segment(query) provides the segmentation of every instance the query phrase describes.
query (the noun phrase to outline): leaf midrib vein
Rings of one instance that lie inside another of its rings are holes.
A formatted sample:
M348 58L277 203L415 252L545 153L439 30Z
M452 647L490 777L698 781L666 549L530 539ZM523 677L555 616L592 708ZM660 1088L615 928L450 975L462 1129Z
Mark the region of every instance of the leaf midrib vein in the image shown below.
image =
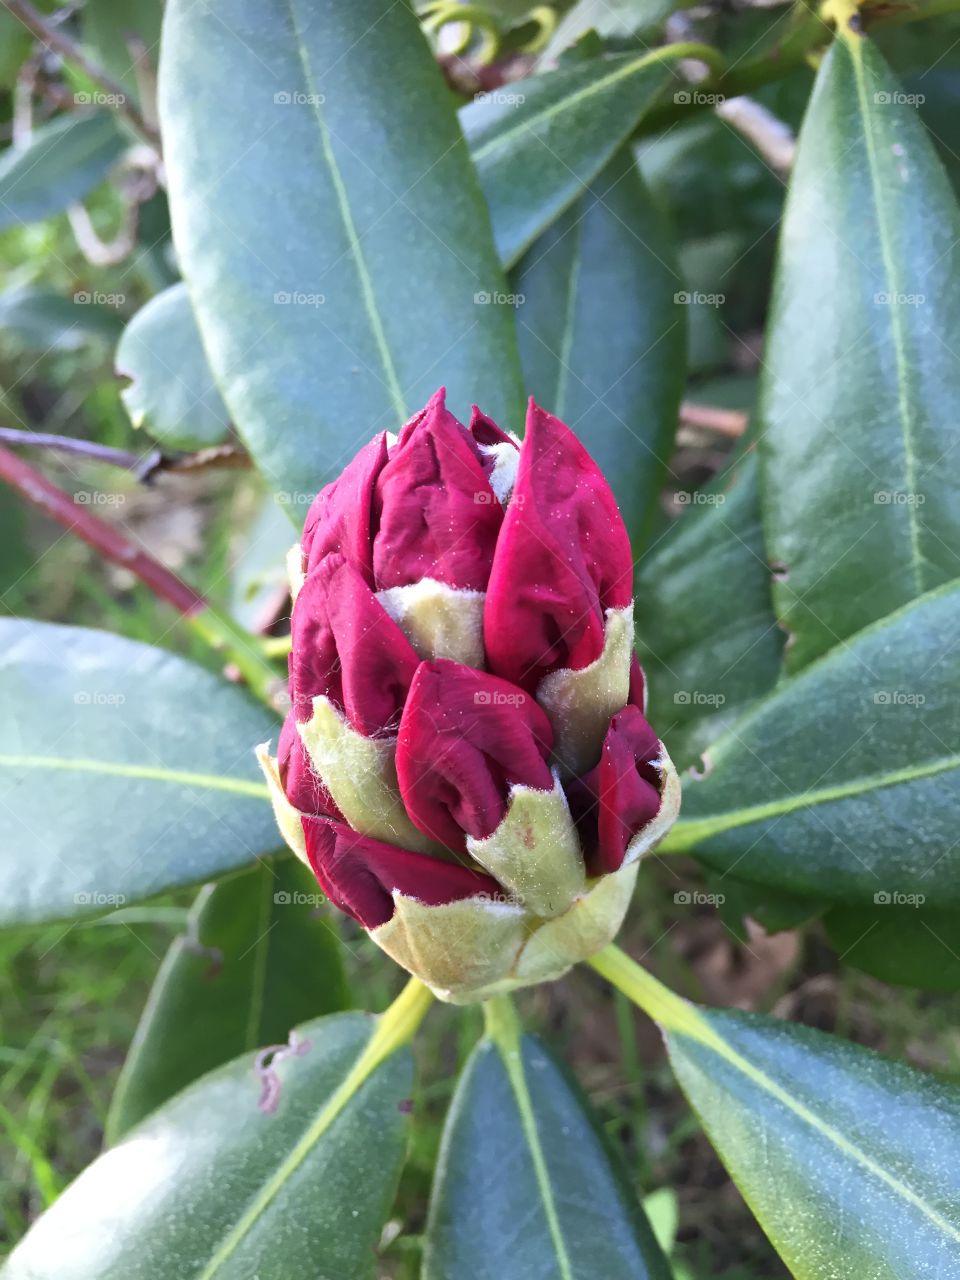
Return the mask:
M308 53L297 16L295 0L286 0L292 34L318 130L321 150L329 171L338 209L347 239L349 252L357 271L361 294L379 356L383 367L390 399L401 424L408 416L405 401L378 307L372 279L363 252L350 205L348 193L334 153L329 129L325 121L310 66Z
M859 44L847 46L853 66L857 94L863 125L867 161L883 265L894 298L907 291L902 288L881 193L876 143L864 76L862 40ZM896 365L899 415L903 442L905 491L910 495L916 493L915 443L912 407L907 393L909 366L906 355L900 307L895 300L888 308ZM906 505L910 542L911 569L916 594L922 593L925 585L922 569L924 558L921 548L917 503L909 501Z
M77 757L51 757L35 755L0 755L0 767L50 769L95 773L111 777L123 777L233 793L268 800L269 792L265 784L221 775L212 775L138 764L130 764Z
M665 850L688 848L698 841L728 830L773 817L779 817L802 809L857 796L934 776L960 767L960 755L935 759L919 766L912 766L871 777L853 779L845 783L786 796L776 800L706 817L679 821L661 847Z

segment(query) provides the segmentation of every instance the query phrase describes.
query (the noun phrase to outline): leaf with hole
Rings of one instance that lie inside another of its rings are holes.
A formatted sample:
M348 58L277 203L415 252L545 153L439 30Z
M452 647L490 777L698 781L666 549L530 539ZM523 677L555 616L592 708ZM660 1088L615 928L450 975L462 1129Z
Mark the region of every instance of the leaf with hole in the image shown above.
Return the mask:
M106 1134L111 1143L181 1089L200 1076L245 1051L287 1041L290 1029L309 1018L347 1008L349 1001L336 931L317 908L322 899L314 879L297 860L283 857L203 889L194 904L185 932L171 944L155 981L112 1099Z
M299 1050L273 1060L272 1110L260 1107L261 1086L248 1053L184 1090L90 1165L33 1227L6 1263L2 1280L181 1280L185 1275L197 1280L288 1280L292 1276L349 1276L353 1280L373 1280L376 1246L394 1194L405 1150L407 1125L402 1106L411 1089L411 1057L404 1048L370 1069L356 1070L377 1021L366 1014L339 1014L307 1023L299 1029Z

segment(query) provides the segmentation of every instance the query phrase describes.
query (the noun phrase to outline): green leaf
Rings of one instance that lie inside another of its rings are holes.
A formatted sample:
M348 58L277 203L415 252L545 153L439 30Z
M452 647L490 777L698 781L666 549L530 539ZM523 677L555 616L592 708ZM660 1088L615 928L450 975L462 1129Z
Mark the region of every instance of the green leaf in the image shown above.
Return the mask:
M670 71L653 55L599 58L529 78L467 105L459 114L490 210L498 252L506 266L512 266L548 225L582 194L628 137L670 78Z
M956 442L956 407L960 394L960 295L954 285L960 271L960 212L923 124L870 40L852 36L836 41L821 66L805 120L784 219L761 398L764 518L769 556L783 568L775 590L776 609L794 638L786 659L795 671L848 636L921 594L960 575L960 510L950 461Z
M117 348L115 362L117 373L132 380L120 394L135 427L142 427L163 445L177 449L199 449L219 443L228 435L230 417L211 375L185 285L181 283L168 288L151 299L130 321Z
M22 620L0 620L0 845L11 853L0 863L0 922L33 921L98 912L178 886L194 884L246 865L277 847L277 830L253 754L254 747L277 733L277 721L236 687L168 652L97 631Z
M892 984L930 991L950 992L960 990L960 946L958 942L958 920L956 912L938 911L925 901L901 902L888 893L871 907L838 906L823 919L828 936L841 961Z
M649 716L680 769L697 762L709 744L777 683L784 637L773 615L769 573L763 551L755 457L751 452L741 457L707 490L681 495L689 499L687 512L640 561L636 587L638 652L649 683Z
M827 1034L745 1013L700 1011L701 1026L694 1035L672 1032L666 1037L672 1067L708 1135L755 1215L795 1276L802 1280L899 1280L911 1276L955 1274L960 1248L960 1094L956 1089Z
M0 155L0 230L45 218L63 212L70 204L81 200L102 181L129 144L114 116L104 111L90 114L66 114L37 127L23 146L11 147Z
M872 902L876 893L924 893L937 908L960 904L960 847L957 843L956 816L960 799L960 707L956 695L960 674L960 584L937 589L865 630L772 692L706 752L705 776L686 782L681 818L660 849L693 850L708 865L746 879L822 899Z
M53 351L76 351L95 343L114 343L122 330L122 319L116 310L87 300L90 296L79 290L72 300L51 289L35 286L15 286L0 293L0 331L13 338L25 349L46 353Z
M707 1134L750 1207L797 1280L902 1280L929 1276L956 1277L960 1249L960 1089L829 1035L764 1016L697 1008L674 994L613 947L593 959L593 965L662 1025L673 1070Z
M376 1065L368 1060L375 1019L362 1014L340 1014L308 1023L299 1030L300 1053L288 1053L271 1065L280 1088L274 1112L261 1109L253 1055L245 1055L186 1089L89 1166L32 1228L2 1271L6 1280L183 1280L289 1280L292 1276L372 1278L375 1248L394 1193L404 1152L407 1124L400 1108L411 1087L411 1055L404 1049Z
M316 908L323 901L314 879L296 859L284 858L203 889L194 904L186 932L172 943L157 977L111 1103L106 1132L111 1143L173 1095L207 1071L248 1050L286 1041L291 1028L308 1018L345 1009L349 1002L337 935Z
M354 0L348 5L311 5L299 0L172 0L167 9L160 79L160 102L175 239L211 366L234 422L272 488L299 501L344 465L354 450L381 428L395 429L444 382L454 410L464 414L473 398L506 426L517 425L522 392L511 307L481 302L505 290L483 200L439 69L408 5L387 0ZM216 48L218 75L210 75L210 51Z
M520 349L528 391L571 426L607 474L631 532L638 537L648 529L671 452L684 380L685 308L674 305L674 294L682 288L669 232L650 199L629 149L623 148L594 181L592 189L552 224L516 266L513 288L524 299L517 312Z
M555 1277L559 1280L667 1280L670 1272L637 1201L614 1166L585 1105L540 1040L523 1035L510 1008L498 1002L491 1023L491 1036L476 1048L463 1073L446 1122L431 1201L425 1246L423 1280L477 1280L500 1276L515 1280Z
M258 510L240 536L240 545L233 568L231 590L231 613L244 626L253 631L261 628L265 619L277 610L279 596L290 588L286 565L286 556L295 537L283 505L272 494L265 494Z

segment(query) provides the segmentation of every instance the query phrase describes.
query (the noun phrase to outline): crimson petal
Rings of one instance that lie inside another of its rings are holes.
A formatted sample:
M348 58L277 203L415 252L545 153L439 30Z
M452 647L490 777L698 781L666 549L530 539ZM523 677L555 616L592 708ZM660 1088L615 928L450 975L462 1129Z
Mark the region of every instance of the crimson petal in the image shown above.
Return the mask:
M383 843L358 833L344 823L322 818L302 817L307 857L324 893L340 909L354 918L366 929L374 929L391 918L394 908L392 893L394 889L427 905L439 905L484 893L495 896L503 891L493 878L466 867Z
M443 388L430 401L424 411L405 426L376 482L376 508L377 530L373 545L373 568L378 589L413 584L428 576L454 588L485 590L503 511L490 487L478 448L464 426L445 408Z
M297 728L295 716L291 712L285 719L279 738L277 754L277 767L286 796L293 806L303 814L342 818L342 814L320 778L311 767L307 753Z
M414 677L400 723L396 760L400 789L407 812L418 829L453 850L464 851L466 835L481 839L491 834L504 818L510 785L519 784L550 791L554 781L547 761L552 743L552 730L547 716L532 697L503 680L447 660L421 663Z
M354 729L368 737L397 727L407 691L419 661L407 638L383 608L358 571L340 555L328 555L308 576L295 603L291 623L293 641L290 666L290 692L297 720L310 719L313 698L325 694L342 711Z
M484 612L484 639L490 670L533 692L545 675L558 668L582 669L600 656L603 648L606 609L627 607L631 602L633 566L628 536L612 493L602 473L567 426L537 406L531 398L513 495L507 509L492 566Z
M376 481L388 459L386 433L380 433L359 451L337 479L318 493L308 512L301 539L301 550L305 572L309 573L328 553L340 552L354 568L359 571L369 586L373 587L373 507Z
M637 706L629 705L611 719L603 744L599 763L587 774L567 784L568 799L585 847L589 871L592 875L616 871L621 866L631 839L657 815L661 801L661 779L654 763L661 750L656 734Z

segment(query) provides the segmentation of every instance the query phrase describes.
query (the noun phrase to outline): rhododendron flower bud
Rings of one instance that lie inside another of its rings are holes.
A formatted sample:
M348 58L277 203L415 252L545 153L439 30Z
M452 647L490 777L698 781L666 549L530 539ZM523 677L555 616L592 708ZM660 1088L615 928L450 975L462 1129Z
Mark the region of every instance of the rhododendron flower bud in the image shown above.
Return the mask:
M644 716L644 681L633 650L632 558L625 528L606 480L569 428L531 402L522 445L475 408L468 427L447 411L442 390L395 437L376 436L314 501L289 563L293 596L289 713L273 759L266 746L258 750L282 833L334 904L358 921L381 947L445 999L466 1002L558 976L614 938L633 890L639 857L667 832L679 809L679 783L668 755Z

